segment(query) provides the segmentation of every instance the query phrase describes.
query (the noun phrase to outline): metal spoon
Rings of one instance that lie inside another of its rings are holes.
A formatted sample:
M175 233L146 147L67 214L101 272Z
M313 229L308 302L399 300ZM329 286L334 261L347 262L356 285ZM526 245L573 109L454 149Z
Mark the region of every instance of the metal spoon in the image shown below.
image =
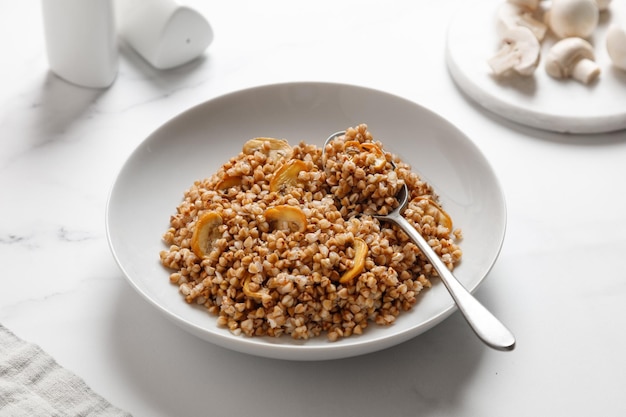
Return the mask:
M509 351L515 348L515 336L466 289L454 276L420 233L401 215L408 203L409 189L405 183L396 196L399 206L387 215L378 215L372 216L380 220L395 223L406 233L428 259L433 266L466 320L478 337L489 346L498 350ZM323 152L330 141L346 133L342 131L333 134L325 141ZM395 164L391 164L395 169Z

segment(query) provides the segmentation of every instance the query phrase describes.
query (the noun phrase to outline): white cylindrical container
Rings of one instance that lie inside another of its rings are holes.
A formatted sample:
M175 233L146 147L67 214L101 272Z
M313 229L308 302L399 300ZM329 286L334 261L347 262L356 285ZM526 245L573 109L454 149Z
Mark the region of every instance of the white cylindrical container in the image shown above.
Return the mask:
M117 39L113 0L42 0L43 19L47 53L50 69L58 76L74 84L86 87L97 88L104 88L110 86L116 77L118 68L118 58Z
M155 68L162 69L172 68L186 63L198 57L209 45L213 39L213 31L208 21L196 11L173 0L117 0L115 5L119 33L122 38L138 53Z

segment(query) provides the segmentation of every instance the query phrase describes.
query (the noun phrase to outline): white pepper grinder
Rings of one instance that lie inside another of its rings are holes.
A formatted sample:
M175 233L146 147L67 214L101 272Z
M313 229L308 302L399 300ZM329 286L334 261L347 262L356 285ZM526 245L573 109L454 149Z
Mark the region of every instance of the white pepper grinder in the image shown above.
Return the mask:
M42 0L43 19L47 53L50 68L56 75L76 85L93 88L105 88L111 85L116 77L118 69L118 57L117 38L113 0Z

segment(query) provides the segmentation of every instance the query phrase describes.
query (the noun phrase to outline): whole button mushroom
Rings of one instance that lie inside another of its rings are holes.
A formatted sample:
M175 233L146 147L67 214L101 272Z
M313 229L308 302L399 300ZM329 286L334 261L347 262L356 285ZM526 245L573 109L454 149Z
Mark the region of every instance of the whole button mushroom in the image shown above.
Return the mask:
M541 46L538 40L530 29L520 26L509 29L503 35L501 46L496 55L489 59L488 63L497 77L513 71L524 76L529 76L533 74L539 62Z
M545 65L546 72L551 76L558 79L568 78L572 78L586 84L590 83L598 77L600 73L600 67L594 62L595 58L592 46L586 40L576 37L569 37L561 40L554 44L546 56Z
M618 26L617 24L612 24L608 29L606 35L606 48L613 65L623 70L626 70L626 28Z
M595 0L553 0L549 12L547 12L546 19L551 30L560 38L575 37L586 38L591 35L598 25L599 21L599 9Z

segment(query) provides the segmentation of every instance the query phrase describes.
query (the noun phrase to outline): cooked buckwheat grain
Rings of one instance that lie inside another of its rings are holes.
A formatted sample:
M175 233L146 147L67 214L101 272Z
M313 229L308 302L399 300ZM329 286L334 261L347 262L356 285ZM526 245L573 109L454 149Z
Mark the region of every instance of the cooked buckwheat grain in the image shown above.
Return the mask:
M330 341L356 334L362 334L370 322L389 326L401 312L413 308L419 293L430 286L436 272L414 243L395 225L380 223L372 214L385 214L398 204L394 197L405 182L410 190L410 201L404 215L426 239L451 270L460 260L463 252L455 242L461 238L460 230L453 230L441 215L434 190L396 156L393 169L390 154L376 154L382 148L364 124L347 130L344 136L330 143L323 155L322 148L300 142L288 152L272 152L268 143L253 151L242 152L225 163L210 177L197 181L186 191L163 237L169 248L159 253L162 264L173 271L169 277L187 302L199 304L217 316L218 325L248 336L279 336L287 334L296 339L306 339L325 333ZM200 256L192 250L192 241L199 217L208 212L218 213L221 219L207 252ZM293 218L280 225L267 219L266 210L286 206L298 207L304 219L303 230L293 227ZM305 161L305 169L300 170L276 191L270 191L270 185L278 169L293 160ZM360 240L366 244L366 253L361 266L357 258ZM340 283L350 269L357 273L353 279Z

